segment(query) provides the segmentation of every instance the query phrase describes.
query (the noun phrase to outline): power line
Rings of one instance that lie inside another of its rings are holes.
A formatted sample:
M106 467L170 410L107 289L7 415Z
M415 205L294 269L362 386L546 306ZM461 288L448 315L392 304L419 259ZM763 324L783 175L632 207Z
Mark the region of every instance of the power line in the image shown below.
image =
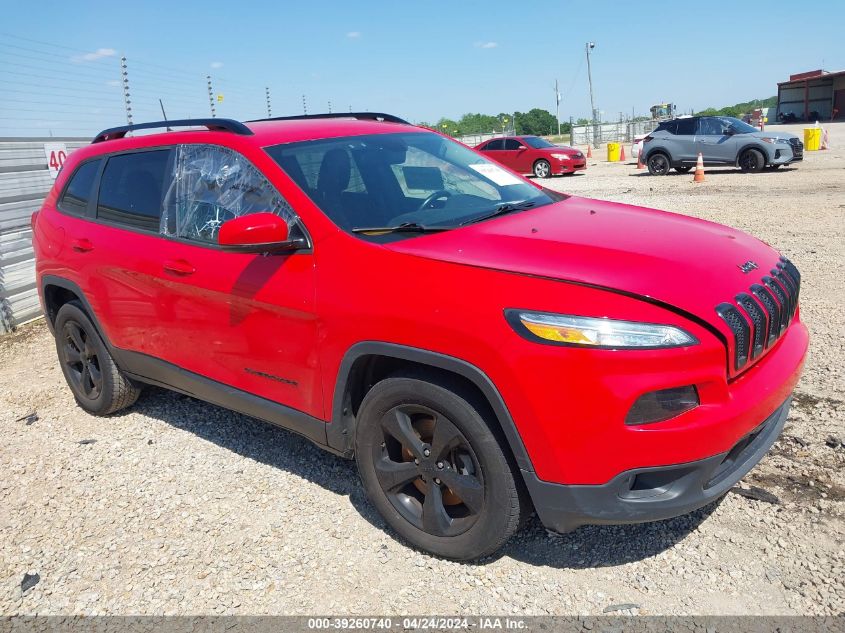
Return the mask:
M18 72L0 69L0 73L5 74L27 77L46 79L53 81L57 81L70 82L76 84L85 84L99 86L109 85L106 82L94 81L87 78L80 79L76 78L61 77L24 72Z

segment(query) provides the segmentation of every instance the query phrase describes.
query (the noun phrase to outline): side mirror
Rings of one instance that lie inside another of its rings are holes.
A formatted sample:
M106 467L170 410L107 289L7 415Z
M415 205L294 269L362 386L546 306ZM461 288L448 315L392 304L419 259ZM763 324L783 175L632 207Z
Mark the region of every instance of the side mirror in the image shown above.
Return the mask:
M293 250L304 247L304 242L300 240L290 240L288 228L286 221L277 215L269 212L261 212L235 218L222 224L218 234L218 243L223 250L246 253L263 253Z
M521 150L525 150L528 149L527 146L523 145L519 145L517 149L521 151Z

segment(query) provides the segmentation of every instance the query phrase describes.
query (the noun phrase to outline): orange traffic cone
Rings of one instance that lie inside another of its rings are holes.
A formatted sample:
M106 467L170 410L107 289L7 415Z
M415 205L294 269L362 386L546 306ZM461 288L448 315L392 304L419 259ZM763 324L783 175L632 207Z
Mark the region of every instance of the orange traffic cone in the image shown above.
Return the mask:
M699 152L696 165L693 182L697 183L704 182L705 179L704 174L703 157L701 153Z
M586 157L588 158L592 158L592 150L590 145L588 145L588 149Z
M645 149L641 147L638 152L637 159L637 164L636 169L641 170L645 168L645 166L643 162L642 161L643 149Z
M624 148L624 144L619 144L621 145L620 158L620 162L625 162L626 160L626 158Z

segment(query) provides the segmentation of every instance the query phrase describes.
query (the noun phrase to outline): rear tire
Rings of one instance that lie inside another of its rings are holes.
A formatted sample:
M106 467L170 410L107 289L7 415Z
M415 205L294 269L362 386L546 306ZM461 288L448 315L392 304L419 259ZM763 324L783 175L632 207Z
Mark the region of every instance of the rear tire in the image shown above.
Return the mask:
M758 150L753 148L744 151L740 156L739 161L739 165L742 172L749 173L753 173L761 171L766 163L763 154Z
M538 178L549 178L551 175L551 166L549 162L544 159L536 161L533 167L533 171L534 175Z
M492 553L501 548L520 525L523 509L520 486L501 446L469 394L462 394L461 387L434 376L396 374L379 382L368 392L359 409L355 440L355 457L366 495L389 525L413 546L439 556L456 560L472 560Z
M650 174L656 176L664 176L668 174L671 168L671 164L668 156L662 153L655 153L648 157L647 166Z
M57 314L54 327L57 352L63 374L79 406L92 415L105 416L132 405L139 397L142 389L122 373L115 363L96 329L78 301L72 301L61 306Z

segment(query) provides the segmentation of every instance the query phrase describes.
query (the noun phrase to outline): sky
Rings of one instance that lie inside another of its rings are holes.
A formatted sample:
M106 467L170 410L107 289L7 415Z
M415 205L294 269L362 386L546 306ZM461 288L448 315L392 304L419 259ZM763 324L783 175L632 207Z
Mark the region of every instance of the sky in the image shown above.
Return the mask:
M596 106L607 120L617 120L620 114L645 114L654 103L675 102L680 112L728 105L776 94L776 84L791 74L814 69L845 70L845 44L842 40L845 1L819 0L805 6L795 1L666 3L666 8L654 8L657 3L550 0L541 3L462 0L237 1L232 0L115 2L0 1L0 136L87 134L126 122L120 60L125 55L134 122L161 119L160 98L169 118L209 116L207 74L211 76L217 116L248 119L267 115L265 88L269 88L273 116L303 113L303 94L308 112L363 110L388 112L416 122L458 117L467 111L495 114L541 107L555 113L554 81L560 82L562 120L589 116L590 105L584 44L592 40L591 66Z

